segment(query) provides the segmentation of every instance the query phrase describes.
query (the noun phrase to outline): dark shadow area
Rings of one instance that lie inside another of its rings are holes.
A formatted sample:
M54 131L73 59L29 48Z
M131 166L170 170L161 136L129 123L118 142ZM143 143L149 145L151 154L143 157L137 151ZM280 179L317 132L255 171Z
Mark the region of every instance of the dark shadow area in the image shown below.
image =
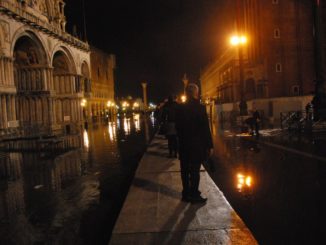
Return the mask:
M133 185L137 187L141 188L148 191L155 192L159 192L167 196L168 196L179 199L181 196L180 192L179 192L164 185L156 183L146 179L139 178L135 178L133 182Z

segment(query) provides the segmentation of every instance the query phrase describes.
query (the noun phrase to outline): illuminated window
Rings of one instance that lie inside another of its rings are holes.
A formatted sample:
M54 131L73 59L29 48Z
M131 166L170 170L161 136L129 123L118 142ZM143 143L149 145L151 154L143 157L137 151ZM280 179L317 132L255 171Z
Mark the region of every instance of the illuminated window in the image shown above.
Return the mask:
M276 63L275 70L276 68L276 72L282 72L282 67L281 63Z
M274 28L274 38L280 38L280 31L277 27L275 30Z

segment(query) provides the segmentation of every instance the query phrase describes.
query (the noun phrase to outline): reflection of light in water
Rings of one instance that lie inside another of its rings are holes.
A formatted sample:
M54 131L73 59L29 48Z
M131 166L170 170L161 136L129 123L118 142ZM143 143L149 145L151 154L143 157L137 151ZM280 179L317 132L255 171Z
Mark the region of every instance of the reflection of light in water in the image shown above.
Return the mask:
M88 134L86 130L85 129L83 133L84 147L89 148L89 141Z
M252 186L252 177L248 175L245 175L240 173L238 174L237 175L237 188L239 192L244 192L242 191L250 190Z
M140 130L140 115L138 114L133 114L133 116L135 127L136 132L139 132Z
M252 137L252 135L248 133L243 133L239 134L236 134L237 137Z
M117 122L117 127L119 131L120 129L120 119L118 118L116 122Z
M150 118L152 124L154 127L155 121L154 112L152 112Z
M111 122L109 122L108 129L109 137L111 141L114 141L116 138L116 128L115 123Z
M124 120L123 125L125 134L128 135L130 134L131 127L130 126L130 119L125 117Z

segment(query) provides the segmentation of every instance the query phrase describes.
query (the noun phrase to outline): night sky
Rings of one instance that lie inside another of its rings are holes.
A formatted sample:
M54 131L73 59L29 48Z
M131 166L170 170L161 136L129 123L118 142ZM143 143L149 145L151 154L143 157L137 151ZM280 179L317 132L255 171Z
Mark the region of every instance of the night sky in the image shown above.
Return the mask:
M158 102L170 94L181 94L183 87L182 78L184 73L188 74L191 82L198 82L200 71L226 47L228 38L233 31L232 16L230 12L232 1L226 0L140 0L136 1L116 0L85 0L87 35L88 42L92 45L105 51L116 55L117 64L116 77L116 96L126 96L141 97L141 81L147 81L150 101ZM77 33L84 38L82 0L66 0L66 15L68 22L67 29L71 34L73 25L77 25Z

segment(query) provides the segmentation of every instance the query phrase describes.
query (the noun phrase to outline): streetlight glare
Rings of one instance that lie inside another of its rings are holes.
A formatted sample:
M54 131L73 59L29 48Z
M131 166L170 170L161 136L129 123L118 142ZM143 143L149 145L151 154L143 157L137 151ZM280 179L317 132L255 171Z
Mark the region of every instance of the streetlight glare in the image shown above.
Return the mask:
M181 98L181 102L184 103L186 102L187 98L185 95L182 95Z
M230 39L230 41L231 45L236 46L240 44L243 45L241 44L246 44L247 42L247 37L243 35L241 36L232 36Z

